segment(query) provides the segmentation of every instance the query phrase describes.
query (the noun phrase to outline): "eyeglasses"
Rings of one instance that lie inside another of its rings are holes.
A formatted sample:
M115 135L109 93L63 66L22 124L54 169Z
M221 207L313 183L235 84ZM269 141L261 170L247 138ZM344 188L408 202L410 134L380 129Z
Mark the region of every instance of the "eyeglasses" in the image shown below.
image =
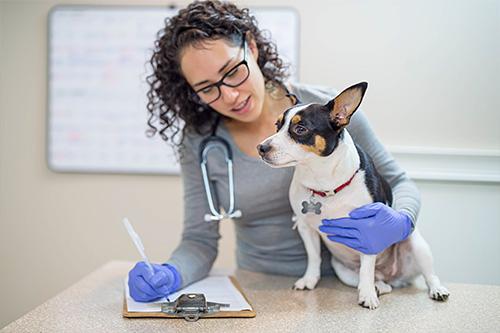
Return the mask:
M243 35L241 48L244 54L243 56L243 60L237 64L228 71L224 75L220 80L214 83L194 91L200 98L204 103L209 104L213 103L219 99L221 95L221 91L220 86L224 85L233 88L239 86L245 82L249 76L249 69L247 61L247 45L245 35Z

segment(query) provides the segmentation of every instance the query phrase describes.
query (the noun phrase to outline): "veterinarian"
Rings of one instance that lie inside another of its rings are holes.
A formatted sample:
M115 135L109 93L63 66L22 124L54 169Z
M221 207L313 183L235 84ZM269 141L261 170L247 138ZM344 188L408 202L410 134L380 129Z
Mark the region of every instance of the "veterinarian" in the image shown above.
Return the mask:
M303 103L325 103L337 94L334 90L287 82L287 68L278 57L276 47L261 32L247 9L239 9L233 4L214 1L193 2L167 21L159 36L151 62L155 73L149 80L148 109L151 114L149 125L167 141L176 143L180 156L184 193L184 229L180 243L167 261L162 264L153 264L154 274L140 261L129 273L129 284L131 295L135 300L145 302L157 299L207 276L218 253L219 222L205 222L204 215L210 212L199 162L200 142L213 133L227 140L233 155L235 203L243 216L234 219L237 243L237 262L239 268L272 274L302 276L306 268L307 258L303 243L297 231L292 229L292 210L289 202L288 191L294 168L274 169L264 164L258 155L256 145L276 131L275 121L280 114L299 100ZM372 158L378 171L389 183L393 191L393 208L379 203L372 204L356 209L349 218L323 221L322 230L329 234L330 239L367 254L379 253L389 246L406 238L411 233L420 208L419 192L414 184L386 150L375 135L362 111L358 110L347 128L353 138ZM215 153L208 158L211 177L217 185L216 195L221 203L229 203L229 191L226 162L223 156ZM328 250L323 247L321 276L333 275ZM357 228L356 237L342 235L342 227ZM179 119L185 123L183 129L179 131ZM162 122L154 125L159 114Z

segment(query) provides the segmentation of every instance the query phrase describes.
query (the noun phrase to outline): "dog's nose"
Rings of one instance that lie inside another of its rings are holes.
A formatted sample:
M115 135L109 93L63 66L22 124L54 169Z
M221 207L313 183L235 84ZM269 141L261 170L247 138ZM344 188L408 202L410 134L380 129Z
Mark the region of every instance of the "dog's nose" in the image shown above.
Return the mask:
M260 155L263 156L268 152L271 150L271 146L268 144L259 144L257 147L257 149Z

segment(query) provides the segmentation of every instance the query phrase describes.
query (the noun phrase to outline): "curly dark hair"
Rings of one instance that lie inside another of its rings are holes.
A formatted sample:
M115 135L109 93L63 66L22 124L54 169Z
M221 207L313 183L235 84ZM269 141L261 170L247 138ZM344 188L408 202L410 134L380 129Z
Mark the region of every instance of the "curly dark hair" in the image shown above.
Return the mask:
M288 76L288 65L284 63L278 55L276 45L271 41L269 32L259 29L255 17L251 15L248 8L240 9L231 3L211 0L207 1L195 1L180 11L173 17L165 19L165 27L158 32L154 47L154 52L149 62L154 72L146 78L149 86L147 108L150 115L148 121L148 135L153 136L158 130L161 137L166 141L170 140L173 145L182 144L185 132L193 132L203 135L207 134L220 117L224 117L216 112L208 105L201 102L181 73L180 62L180 53L184 47L208 40L225 39L230 45L239 46L243 36L250 36L255 40L259 53L257 63L263 75L267 87L275 87L282 84ZM181 136L177 143L174 139L180 131ZM160 131L153 123L157 121L161 126ZM168 135L164 132L168 129Z

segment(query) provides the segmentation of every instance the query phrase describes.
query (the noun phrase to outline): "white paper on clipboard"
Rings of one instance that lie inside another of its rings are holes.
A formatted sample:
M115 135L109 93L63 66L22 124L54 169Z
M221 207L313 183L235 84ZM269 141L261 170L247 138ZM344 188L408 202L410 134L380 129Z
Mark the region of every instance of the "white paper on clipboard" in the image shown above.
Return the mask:
M231 281L228 276L209 276L182 289L170 295L169 298L172 301L178 298L181 294L188 293L203 293L205 296L207 301L211 302L229 304L230 306L226 308L221 308L221 311L232 311L253 310L244 297ZM163 298L154 302L148 303L143 303L134 301L129 294L128 283L128 276L125 280L125 286L127 305L127 310L130 312L161 312L161 302L167 302L166 298Z

